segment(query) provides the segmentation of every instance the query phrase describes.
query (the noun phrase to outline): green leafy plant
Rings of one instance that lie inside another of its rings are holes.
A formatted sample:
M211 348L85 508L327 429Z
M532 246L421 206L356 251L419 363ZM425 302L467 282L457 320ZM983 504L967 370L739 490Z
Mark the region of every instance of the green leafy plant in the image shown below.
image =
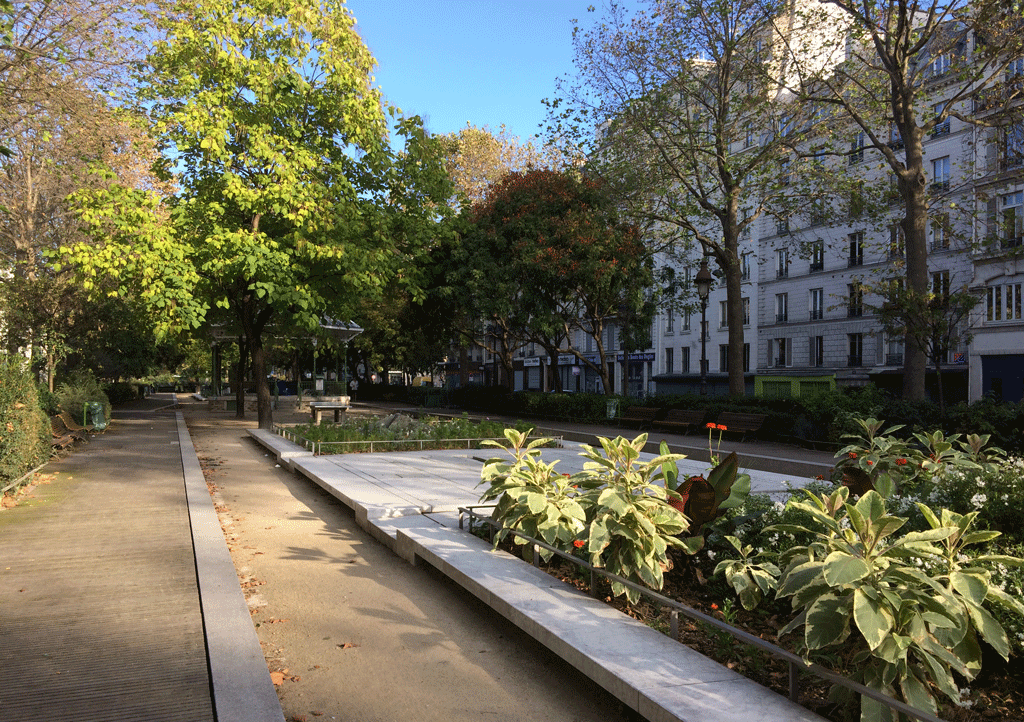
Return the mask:
M697 532L702 532L707 524L724 515L728 510L741 507L749 496L751 488L750 475L738 473L738 457L735 451L711 469L706 479L703 475L691 476L680 482L677 465L672 461L666 463L664 469L665 487L676 494L669 496L669 504L685 515L690 521L689 532L696 537ZM668 446L663 440L659 450L663 457L669 455Z
M860 428L860 434L843 434L844 438L854 439L852 443L840 449L834 456L840 460L836 465L836 472L841 475L842 483L848 487L855 496L860 496L872 489L878 492L887 499L899 488L911 484L920 471L920 464L915 461L920 455L905 441L894 436L894 432L901 430L903 425L893 425L883 431L884 421L873 418L859 419L854 420Z
M813 534L810 545L794 547L779 559L784 570L778 582L777 597L790 597L798 614L780 633L780 637L801 628L800 652L807 658L828 648L843 647L855 680L934 714L938 707L932 691L936 688L954 700L960 700L954 673L972 680L981 667L979 636L1002 654L1005 648L1001 626L980 606L989 599L1005 604L1005 596L993 591L988 575L980 567L954 568L963 546L991 539L990 533L968 532L974 519L945 513L937 516L922 508L932 528L895 537L907 519L887 514L886 501L877 491L867 490L855 504L848 502L850 490L842 486L829 495L806 494L806 501L791 500L789 504L810 516L809 526L777 525L779 530ZM861 698L861 721L870 722L892 720L889 708L867 698ZM938 559L945 560L933 575L931 564ZM978 565L995 559L978 557Z
M554 470L556 462L549 464L540 459L541 448L551 440L542 438L528 440L529 433L506 428L504 434L509 443L507 450L513 459L490 458L482 468L480 485L488 486L481 497L481 501L497 503L491 517L503 527L494 538L496 545L513 530L543 541L556 548L568 550L584 531L587 523L587 516L577 497L580 487L592 487L596 482L591 478L572 477L560 474ZM518 536L513 536L515 543L526 546L530 541ZM485 446L504 448L498 441L484 441ZM540 553L542 558L549 559L552 552L542 549Z
M14 358L14 356L0 364L0 487L6 486L6 482L16 479L49 457L51 432L49 422L39 404L36 386L28 369Z
M585 444L583 457L588 459L582 473L575 476L587 490L579 499L587 514L587 550L591 564L631 581L660 590L664 582L663 572L672 566L667 551L669 547L681 548L693 554L703 540L682 540L678 536L687 530L688 523L684 515L667 503L669 493L665 486L666 472L675 473L673 463L685 456L677 454L663 454L645 462L639 461L640 453L647 442L648 434L642 434L631 441L618 436L612 440L598 436L603 452ZM614 581L611 588L614 595L626 594L630 603L636 603L640 592Z
M727 581L736 592L744 609L749 610L755 609L764 596L777 587L776 581L780 574L779 568L770 561L754 562L757 557L766 557L770 553L760 552L755 555L753 545L745 545L734 536L725 536L725 540L733 547L739 556L735 559L724 560L717 565L714 571L715 574L723 573Z

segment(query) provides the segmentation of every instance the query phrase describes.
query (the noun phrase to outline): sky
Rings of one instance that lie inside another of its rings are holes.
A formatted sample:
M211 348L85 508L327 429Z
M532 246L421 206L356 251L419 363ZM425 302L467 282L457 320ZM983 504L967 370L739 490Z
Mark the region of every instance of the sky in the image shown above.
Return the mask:
M601 0L348 0L347 6L357 21L357 29L379 64L375 77L387 100L408 115L421 115L428 130L437 135L457 131L468 122L479 127L486 125L495 131L502 124L520 138L541 134L546 112L541 100L556 96L555 78L572 72L572 19L588 26L595 18L587 6L601 7Z

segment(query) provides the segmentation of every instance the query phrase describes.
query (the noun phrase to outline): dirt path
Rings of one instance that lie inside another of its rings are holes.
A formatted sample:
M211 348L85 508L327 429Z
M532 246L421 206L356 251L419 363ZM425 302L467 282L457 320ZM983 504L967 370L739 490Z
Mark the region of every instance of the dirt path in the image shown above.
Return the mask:
M244 432L252 424L186 407L186 417L197 451L212 486L226 534L269 665L281 682L277 687L286 719L403 722L473 720L614 722L636 718L616 700L468 594L426 566L412 567L360 530L349 510L311 483L280 468Z

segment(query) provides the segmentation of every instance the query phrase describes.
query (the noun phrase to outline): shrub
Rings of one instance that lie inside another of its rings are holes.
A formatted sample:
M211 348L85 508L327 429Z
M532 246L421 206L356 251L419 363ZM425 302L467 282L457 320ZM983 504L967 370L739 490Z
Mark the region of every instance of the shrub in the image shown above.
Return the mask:
M0 364L0 480L8 482L21 476L44 461L49 457L51 433L47 416L40 407L36 386L27 369L16 361L9 359Z
M56 394L50 391L47 386L40 383L37 387L37 394L40 407L47 416L53 416L59 413L60 409Z
M105 418L110 420L111 406L110 401L95 376L90 372L78 372L67 382L59 385L56 394L61 410L70 414L77 420L82 419L85 402L99 402L103 404Z
M121 404L138 399L138 385L127 382L116 382L105 386L105 393L111 404Z

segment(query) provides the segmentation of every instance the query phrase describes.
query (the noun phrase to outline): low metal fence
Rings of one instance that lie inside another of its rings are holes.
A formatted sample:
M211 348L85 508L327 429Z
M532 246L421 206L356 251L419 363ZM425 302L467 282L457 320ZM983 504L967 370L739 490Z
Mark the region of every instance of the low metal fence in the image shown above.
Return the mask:
M540 560L539 550L544 549L590 572L590 596L599 598L597 583L599 576L614 581L639 592L657 604L670 610L670 637L679 642L679 614L729 634L736 639L783 660L787 662L789 675L788 683L790 700L799 704L799 672L806 672L882 703L894 711L924 722L946 722L940 718L916 708L833 672L819 665L807 662L800 656L765 640L631 581L592 565L586 561L513 529L504 528L488 516L481 515L477 510L482 509L492 510L495 505L474 505L459 508L459 528L464 529L463 516L469 515L470 532L477 520L488 526L490 540L493 545L496 532L503 530L526 541L532 548L533 565L539 568Z

